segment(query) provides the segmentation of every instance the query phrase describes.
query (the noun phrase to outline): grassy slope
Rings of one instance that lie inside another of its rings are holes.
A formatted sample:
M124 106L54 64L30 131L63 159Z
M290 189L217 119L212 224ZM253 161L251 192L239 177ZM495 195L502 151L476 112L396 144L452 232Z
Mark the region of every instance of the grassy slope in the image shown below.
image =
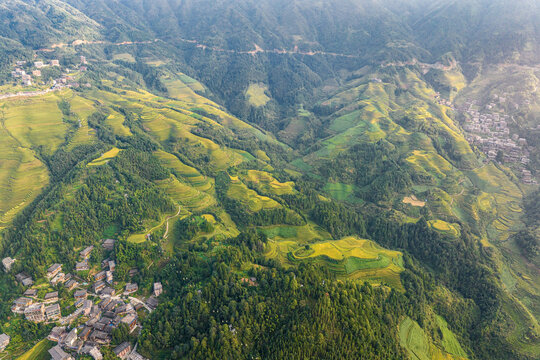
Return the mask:
M414 321L408 317L403 320L399 326L400 343L408 352L410 359L415 360L456 360L465 359L466 355L461 348L454 335L444 326L443 336L445 334L444 349L441 349L434 345L421 327ZM452 353L449 351L454 351L457 353Z

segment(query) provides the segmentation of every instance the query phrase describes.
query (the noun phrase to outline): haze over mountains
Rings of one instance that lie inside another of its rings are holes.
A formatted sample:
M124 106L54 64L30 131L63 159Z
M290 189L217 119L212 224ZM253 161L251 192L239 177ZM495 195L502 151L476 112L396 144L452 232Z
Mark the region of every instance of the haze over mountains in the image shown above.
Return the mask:
M139 354L152 359L186 358L495 359L537 359L540 355L540 220L538 187L540 163L540 3L533 0L382 1L374 0L0 0L0 255L12 268L0 277L0 330L11 337L6 357L48 358L52 346L79 359L94 346L106 359L136 343ZM39 307L47 293L58 291L59 318L43 317L19 307L23 294ZM45 339L55 325L67 325L64 336L77 327L74 343ZM88 291L89 313L76 312L75 288ZM48 271L55 263L78 284L53 281ZM155 282L163 285L163 294L153 295ZM92 256L80 258L89 245ZM110 271L105 284L100 276Z

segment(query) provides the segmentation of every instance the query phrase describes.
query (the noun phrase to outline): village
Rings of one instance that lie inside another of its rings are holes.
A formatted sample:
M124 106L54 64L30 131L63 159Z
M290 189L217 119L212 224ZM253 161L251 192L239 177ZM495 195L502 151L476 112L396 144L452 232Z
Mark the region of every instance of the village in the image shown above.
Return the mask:
M81 73L87 71L87 61L85 56L80 56L80 62L76 67L77 69L62 68L59 60L55 59L49 61L48 63L44 61L36 61L31 64L24 60L17 61L14 65L14 70L10 72L15 85L19 85L27 87L34 87L38 85L47 85L45 89L29 91L22 91L15 93L0 94L0 99L5 99L14 97L27 96L25 97L43 95L50 92L60 90L64 88L77 88L81 85L75 79L75 72ZM49 83L45 84L40 80L42 77L42 71L47 68L60 68L63 74ZM84 87L90 87L90 84L86 83Z
M15 314L23 316L29 321L36 323L55 324L47 339L58 344L49 350L52 360L72 360L78 355L87 355L97 360L103 358L101 347L110 345L113 339L113 331L122 325L130 334L139 332L142 328L139 318L145 312L151 312L158 306L158 298L163 292L162 283L153 283L151 296L144 300L134 297L139 291L138 284L129 282L124 285L114 282L115 261L111 259L104 259L98 272L89 273L90 267L89 260L95 246L89 246L79 252L80 260L73 269L74 274L64 272L63 264L52 264L47 270L46 281L54 291L43 293L30 276L24 273L19 273L15 277L26 289L22 296L14 300L11 310ZM136 350L136 346L128 342L124 342L112 349L120 359L145 360ZM107 238L100 243L105 251L113 251L115 240ZM8 257L1 261L6 272L10 272L16 260ZM10 340L6 334L0 334L0 352L8 345ZM81 272L87 272L89 281L81 276ZM137 273L137 268L129 271L131 277ZM64 287L66 291L56 291ZM68 294L62 297L59 293ZM122 291L117 293L119 286Z
M533 174L526 168L530 161L530 149L525 138L520 138L518 134L512 134L508 125L511 118L509 115L495 111L495 104L491 103L487 104L484 110L479 110L478 101L472 100L455 109L463 114L465 118L465 122L463 128L467 133L466 137L470 144L477 146L481 151L485 153L488 159L492 161L501 161L514 169L520 177L523 183L533 185L538 184L537 180L533 178ZM497 97L500 102L506 99Z

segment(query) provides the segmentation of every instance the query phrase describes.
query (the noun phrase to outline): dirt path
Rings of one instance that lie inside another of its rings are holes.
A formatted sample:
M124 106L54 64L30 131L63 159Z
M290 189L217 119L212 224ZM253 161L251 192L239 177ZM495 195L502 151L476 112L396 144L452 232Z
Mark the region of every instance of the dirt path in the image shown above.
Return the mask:
M167 218L166 223L166 230L163 236L163 239L167 239L168 238L169 226L169 220L172 218L179 216L181 211L181 207L179 206L178 212L174 216L170 217Z
M177 213L174 215L167 217L163 222L149 230L148 231L146 234L146 237L150 236L151 233L155 230L161 227L165 222L166 224L166 230L163 236L163 239L166 239L168 237L169 227L169 220L176 217L180 215L181 210L181 206L179 204Z

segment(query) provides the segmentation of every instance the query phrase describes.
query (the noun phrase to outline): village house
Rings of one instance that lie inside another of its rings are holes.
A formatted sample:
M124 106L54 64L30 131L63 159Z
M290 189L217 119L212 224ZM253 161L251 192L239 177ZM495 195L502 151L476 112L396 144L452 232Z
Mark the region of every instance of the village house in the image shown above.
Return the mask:
M110 260L109 262L108 260L108 266L110 271L113 272L115 271L115 267L116 265L114 260Z
M94 247L95 246L88 246L88 247L81 251L80 253L80 257L83 259L87 259L89 258Z
M47 338L48 340L56 342L60 342L64 338L66 334L65 327L54 327L51 331Z
M138 291L138 285L135 283L127 283L125 287L125 292L123 292L127 295L132 294Z
M47 276L49 279L54 278L57 274L61 272L62 268L62 265L60 264L54 264L50 266L47 271Z
M75 268L77 272L84 271L88 271L89 269L89 265L87 260L86 260L76 263L76 267Z
M33 285L33 281L31 277L24 273L20 273L15 276L16 280L20 282L22 285L26 287L31 286Z
M110 284L114 283L113 282L113 272L111 271L106 271L106 281Z
M130 314L121 319L121 323L127 325L131 333L134 330L137 325L137 320L136 316Z
M113 350L117 357L118 357L121 359L127 359L128 356L131 352L131 344L127 342L124 342L118 346Z
M34 66L39 69L44 67L44 63L41 61L36 61L35 63L34 61Z
M51 60L50 65L53 66L60 66L59 61L60 60L53 59L55 60Z
M31 277L27 277L22 280L22 285L26 287L32 286L34 283L34 282Z
M85 326L81 332L79 333L78 337L83 341L87 341L92 331L92 328L88 326Z
M25 297L36 297L38 293L38 290L36 289L30 289L26 290L23 294Z
M53 304L48 306L45 308L45 314L47 318L47 320L52 321L54 321L60 319L61 315L61 310L59 305L57 304Z
M130 355L129 354L128 360L148 360L134 350L133 350Z
M70 291L72 290L80 284L76 281L77 280L72 279L68 281L67 281L65 285L66 288Z
M87 298L87 291L83 289L75 291L74 296L74 297L76 300L85 299Z
M113 288L109 287L105 287L101 292L100 294L106 296L114 296L115 294L115 290Z
M104 271L102 271L94 275L94 280L97 281L101 281L105 279L106 277L106 272Z
M99 348L93 344L87 344L81 349L81 353L84 354L86 354L90 356L95 360L102 360L103 358L103 356L99 350Z
M56 345L48 351L51 356L51 360L73 360L73 357L65 352L59 345Z
M24 311L24 315L28 321L37 322L35 323L45 321L45 309L44 304L40 303L41 304L35 304L28 306Z
M98 282L97 282L93 285L94 289L94 291L97 295L104 287L105 289L105 282L101 281Z
M0 335L0 351L4 351L5 349L9 344L10 340L10 336L9 336L4 333Z
M78 338L77 335L77 329L75 328L73 328L66 336L63 341L63 345L67 347L71 347L75 345Z
M159 295L163 292L162 285L160 282L156 282L155 284L154 282L153 288L154 292L154 296L159 297Z
M55 292L50 292L45 295L44 299L44 303L53 303L58 301L58 293L57 291Z
M32 75L36 77L41 77L42 75L40 70L34 70L33 72L32 70Z
M25 309L33 303L32 299L24 297L20 297L14 301L14 304L11 309L13 313L24 314Z
M10 257L7 257L2 260L2 264L6 273L10 271L13 264L14 264L15 260Z
M157 298L155 296L151 296L147 299L146 304L149 308L153 310L157 308L158 304L159 303Z
M101 330L94 330L89 338L93 341L99 344L105 344L109 343L111 339L109 334Z
M109 251L114 249L115 240L113 239L105 239L102 245L105 250L109 250Z

